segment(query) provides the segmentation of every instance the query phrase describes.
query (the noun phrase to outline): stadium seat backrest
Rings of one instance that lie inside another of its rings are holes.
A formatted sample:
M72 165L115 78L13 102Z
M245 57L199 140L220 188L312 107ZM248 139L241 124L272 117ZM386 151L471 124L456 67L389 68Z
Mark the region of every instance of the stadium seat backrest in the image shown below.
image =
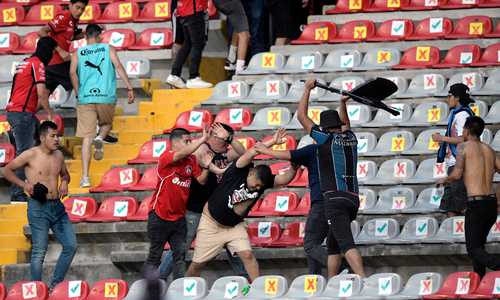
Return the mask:
M153 199L154 195L150 195L150 196L145 197L141 202L135 214L127 217L127 221L145 221L148 219L149 207L150 202Z
M362 156L372 151L376 147L377 143L377 138L375 134L371 132L356 132L355 134L357 138L358 142L357 147L359 157L360 156Z
M358 67L361 63L362 58L362 54L360 51L353 49L339 49L333 51L328 54L322 67L317 71L322 72L326 72L336 70L347 70L352 69Z
M218 122L226 124L230 126L235 130L241 130L241 128L250 125L252 120L252 114L250 109L246 108L240 108L234 107L236 108L225 109L221 110L216 116L214 122Z
M51 293L49 298L52 300L64 300L68 299L75 300L83 300L87 299L87 297L90 291L89 285L86 281L78 280L65 280L57 285Z
M443 279L441 274L432 272L428 272L426 273L420 273L412 275L409 279L400 295L401 296L412 297L416 297L430 295L435 293L438 291L442 284Z
M287 215L288 211L292 211L298 206L299 198L296 193L287 191L269 192L264 198L259 208L259 213L263 216L276 216Z
M308 169L304 167L301 168L302 171L297 171L296 175L292 181L286 186L290 187L307 187L309 182L308 179Z
M151 73L151 67L150 60L146 58L138 57L131 57L122 60L122 64L129 78L146 78L150 77Z
M248 94L250 89L248 85L245 81L230 80L226 81L223 81L216 84L212 96L208 99L212 98L219 99L224 99L231 103L235 103L239 100L245 98Z
M377 201L377 194L374 189L364 188L360 188L359 191L359 199L360 203L359 207L359 211L364 211L370 209L374 207Z
M122 50L127 49L134 44L136 39L136 35L134 31L130 29L110 29L102 33L102 43L108 43L114 47L118 50Z
M250 292L248 293L247 298L252 299L267 299L278 298L284 295L288 288L288 283L285 277L277 275L267 275L265 276L261 276L255 279L251 286Z
M112 168L104 174L99 185L99 186L90 189L90 192L111 192L122 191L127 189L132 186L136 185L139 180L139 174L137 170L133 168Z
M394 181L399 182L405 181L407 178L411 178L414 174L416 169L414 160L408 159L392 159L383 162L380 166L377 175L377 179Z
M247 278L240 276L226 276L218 279L214 282L210 290L208 296L203 300L208 300L231 299L241 297L243 296L242 290L249 284Z
M448 35L452 38L473 38L482 36L491 32L492 30L492 22L489 16L481 16L477 15L475 16L467 16L460 19L456 22L454 29L451 35Z
M304 299L305 298L313 298L322 294L325 288L327 281L323 276L319 275L301 275L293 280L287 293L285 297L287 296L291 297Z
M64 134L64 122L62 116L58 114L56 114L52 116L52 122L54 122L57 126L57 132L59 136L63 136ZM39 122L41 123L44 121L48 120L48 115L44 112L40 112L35 115Z
M374 151L376 152L393 153L400 153L412 147L415 139L413 133L409 131L399 130L401 131L391 131L383 134L380 138L376 147Z
M398 49L394 48L386 48L388 47L380 48L374 48L368 49L365 55L361 64L357 69L364 70L382 69L386 69L391 67L399 63L401 58L401 53Z
M304 241L305 229L305 222L292 222L286 224L284 229L279 239L271 244L271 247L294 247L303 246Z
M0 146L0 166L4 166L15 158L15 152L16 152L15 148L12 144L8 143L1 143Z
M307 24L302 32L300 36L297 40L292 40L290 44L319 44L333 42L336 34L336 25L331 22L312 22Z
M128 291L128 283L120 279L106 279L97 282L94 284L87 299L88 300L119 300L124 299Z
M308 115L314 123L319 125L320 119L320 115L322 111L328 110L328 107L324 106L309 106L308 109ZM297 110L294 114L290 123L283 127L286 129L301 129L303 128L299 121L298 120L298 112ZM307 136L302 137L307 139L308 136ZM313 140L309 140L307 141L311 141Z
M380 274L375 274L367 278L364 282L363 288L361 292L362 296L374 297L379 296L391 296L399 293L402 287L402 279L398 274L394 273L378 273Z
M297 146L297 149L300 149L309 145L314 144L314 140L309 136L311 135L304 135L300 140Z
M129 48L132 50L140 50L159 49L172 47L171 46L173 42L172 37L172 33L171 29L167 28L148 28L141 32L138 39L137 38L135 45Z
M400 112L399 116L395 116L384 110L378 110L372 123L376 125L371 124L368 126L373 127L378 127L378 125L391 124L403 124L410 119L412 114L412 110L411 106L407 103L396 103L387 103L388 106Z
M392 210L403 210L413 206L415 202L416 197L415 192L412 188L406 187L391 187L393 188L386 189L379 192L379 199L377 204L377 208Z
M374 11L372 12L379 11L392 11L399 10L403 7L407 7L408 6L410 1L408 0L375 0L367 10L368 11Z
M481 54L481 50L479 46L475 44L467 44L455 46L449 49L441 64L436 65L435 67L456 67L465 66L479 61Z
M393 20L388 20L381 23L378 27L375 35L372 40L377 41L386 41L403 40L412 34L414 29L412 21L407 19L391 19ZM398 0L386 0L388 3L394 1L400 2Z
M246 150L247 150L251 148L255 145L256 141L254 137L252 136L246 136L238 135L234 137L234 141L235 140L241 143Z
M485 275L481 280L478 287L474 292L473 294L476 295L480 295L489 297L493 298L494 296L499 297L500 295L500 271L492 271L494 272L489 272L485 274Z
M443 220L437 233L435 238L442 238L450 242L457 242L464 241L465 231L465 221L463 216L459 216L455 217L451 217Z
M471 8L475 7L480 3L485 1L483 0L474 0L470 1L456 0L447 0L447 3L440 6L440 9L454 9L467 8Z
M377 172L377 167L374 161L364 160L358 160L357 169L357 178L359 182L368 182L374 178Z
M417 75L412 79L410 83L407 91L405 94L406 97L416 97L436 94L437 93L443 91L446 84L446 80L444 76L440 74L434 73L429 73L427 74L421 74Z
M289 56L285 66L283 69L277 70L277 72L282 73L288 73L309 72L319 68L323 65L323 56L320 52L316 51L302 51L293 53Z
M341 76L336 78L331 82L329 86L339 89L350 91L356 87L364 83L365 79L359 76ZM339 94L328 91L320 98L326 100L330 101L339 101L341 97ZM351 120L355 119L361 115L359 114L354 115L356 116L350 115ZM358 112L361 113L361 111Z
M288 86L286 82L277 78L270 77L266 77L259 80L253 85L247 98L239 101L241 103L251 103L268 102L270 103L286 96L288 90Z
M139 6L136 2L130 1L122 1L118 2L112 2L107 5L104 11L101 16L97 21L99 23L124 23L132 21L138 17L139 13Z
M400 231L400 226L396 219L389 218L379 218L368 220L363 226L361 231L358 237L358 241L371 241L375 242L387 239L392 239L399 235Z
M207 110L188 110L190 111L185 111L178 115L176 122L173 128L166 130L165 133L169 133L172 129L177 128L183 128L191 132L201 132L205 126L208 126L212 124L213 120L211 113Z
M36 50L36 46L39 38L38 32L30 32L22 37L22 38L18 48L13 51L14 54L27 54L32 53Z
M350 21L343 24L337 35L336 41L344 42L348 42L363 41L374 36L375 34L375 26L373 22L369 20L357 20L355 21Z
M295 150L297 146L297 142L295 137L292 135L287 134L281 144L279 144L272 146L272 150L273 149L277 151L290 151ZM262 140L262 142L267 142L272 140L273 136L271 135L269 136L265 136ZM255 157L257 158L255 159L268 159L272 157L265 155L259 155Z
M418 105L415 110L409 123L417 122L418 123L422 123L430 125L439 123L447 120L448 112L449 109L447 104L443 102L427 102ZM436 145L433 145L432 148L436 148Z
M278 70L282 69L285 65L286 60L284 56L279 53L268 52L259 53L254 55L251 59L248 66L247 70L243 70L242 74L262 74L273 73Z
M8 54L14 52L12 51L18 48L20 43L20 39L18 35L16 33L10 32L1 32L0 35L0 54Z
M25 12L22 6L21 6L14 4L6 4L2 3L1 5L0 3L0 26L8 26L15 25L17 24L23 20L25 16Z
M472 294L477 288L480 282L480 278L478 274L474 272L456 272L448 275L444 282L442 286L436 293L437 295L444 296L450 298L458 298L462 295ZM425 295L423 299L431 299L434 297L431 295L427 297Z
M444 163L437 163L435 158L429 158L431 159L426 159L420 162L420 163L414 177L410 180L419 183L431 183L435 181L440 178L446 177L446 167Z
M303 93L305 85L305 82L299 80L295 80L292 84L289 89L287 94L286 97L279 99L278 102L291 103L295 103L299 101ZM324 95L325 95L325 90L317 87L316 87L310 91L310 100L316 100ZM319 79L318 78L318 82L322 84L326 84L323 80Z
M432 46L423 45L410 48L405 51L402 57L399 65L392 66L394 68L399 68L403 69L408 68L427 68L431 67L439 62L440 57L440 53L439 48Z
M46 25L50 21L58 14L62 12L61 6L56 4L46 4L40 3L42 4L37 4L30 7L28 12L25 16L24 20L18 23L21 25Z
M342 274L330 278L322 295L322 297L335 298L347 298L357 296L359 295L363 286L363 281L359 275L353 274Z
M17 4L23 6L31 6L40 2L40 0L3 0L2 2L14 4Z
M89 2L85 8L85 9L79 20L79 23L91 23L100 18L102 13L101 9L98 3L93 2Z
M253 120L251 125L247 127L242 128L242 130L253 130L268 129L272 129L284 126L290 122L291 118L291 114L288 108L284 107L268 107L260 109L256 112Z
M144 164L153 163L157 162L160 156L166 151L170 149L170 139L155 139L146 142L142 145L136 158L128 161L128 164Z
M96 213L98 206L94 198L88 197L71 197L63 201L64 205L69 218L73 222L79 222L84 221L87 217L91 217Z
M446 130L442 128L440 129L428 129L421 132L417 138L413 147L409 150L405 151L405 154L417 154L436 153L439 147L439 143L434 141L432 138L432 134L437 133L444 135Z
M442 38L451 33L453 29L453 22L450 18L439 17L437 18L427 18L419 22L415 27L414 32L410 39L421 40Z
M248 224L247 230L250 240L251 244L260 247L266 247L270 245L274 242L278 240L281 234L281 229L279 224L275 222L255 222Z
M385 76L381 78L383 78L387 79L393 82L397 87L397 91L391 95L386 99L397 98L401 98L401 94L402 95L407 91L408 87L408 80L402 76Z
M359 12L369 7L370 3L370 1L366 0L339 0L335 6L335 8L327 10L325 13L328 14L351 13Z
M311 206L311 202L310 193L308 192L307 191L301 199L297 206L294 210L287 213L287 215L294 216L308 215Z
M479 61L472 64L474 66L490 66L498 65L500 64L500 60L498 56L498 52L500 51L500 43L496 43L491 45L490 45L484 49L484 51Z
M146 279L141 279L132 283L126 297L125 296L124 300L143 300L147 298L148 283ZM161 300L164 296L167 290L167 285L165 281L160 279L159 284L159 292L160 298Z
M436 234L439 228L438 222L435 218L429 217L416 217L410 219L405 223L403 228L399 237L400 239L412 241L416 241L432 237Z
M132 216L136 213L137 209L137 202L135 198L128 196L111 196L113 197L106 198L101 204L96 214L85 219L90 222L108 222L123 221Z
M42 300L46 300L48 296L48 288L46 284L40 281L19 281L12 286L9 291L7 295L6 300L20 300L25 299Z
M133 191L154 190L156 187L158 180L158 171L156 166L145 170L138 183L135 185L129 188L129 190Z
M410 4L408 6L401 8L404 10L430 10L437 9L440 5L444 4L448 1L446 0L410 0Z
M445 91L448 91L450 86L456 83L462 83L468 86L470 90L470 93L474 95L476 92L480 91L484 84L484 77L482 73L480 72L476 72L472 71L470 72L458 73L458 72L453 75L449 80L446 89L445 87Z
M8 103L10 99L11 89L8 85L7 87L0 87L0 110L5 110Z
M179 299L188 300L196 300L204 298L206 296L208 289L206 281L202 278L198 277L185 277L174 280L170 285L167 291L166 298L163 299L170 300L175 300Z
M160 1L147 1L144 6L140 12L139 17L133 21L146 22L156 22L167 21L171 19L171 0L162 0Z

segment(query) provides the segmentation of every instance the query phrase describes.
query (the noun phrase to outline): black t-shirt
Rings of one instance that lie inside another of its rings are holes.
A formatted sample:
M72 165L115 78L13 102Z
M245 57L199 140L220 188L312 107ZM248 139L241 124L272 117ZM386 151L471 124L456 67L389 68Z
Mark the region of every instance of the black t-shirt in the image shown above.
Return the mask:
M210 198L208 202L208 208L211 215L219 224L226 226L235 226L243 221L262 194L263 190L256 192L249 192L247 188L247 177L250 170L254 165L252 164L242 168L237 168L234 162L226 171L223 176L222 183L218 185L215 191ZM243 212L239 215L234 210L235 206L240 206L239 210Z

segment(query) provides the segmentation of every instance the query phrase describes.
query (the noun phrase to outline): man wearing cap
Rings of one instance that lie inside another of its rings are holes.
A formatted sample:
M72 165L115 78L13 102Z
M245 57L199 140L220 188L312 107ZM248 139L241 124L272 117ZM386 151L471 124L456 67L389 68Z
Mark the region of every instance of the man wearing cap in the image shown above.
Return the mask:
M258 152L272 156L278 159L289 160L293 163L302 165L307 167L309 175L309 185L311 196L311 208L305 228L304 246L309 266L309 272L313 274L320 274L322 265L328 260L328 274L331 278L338 273L341 263L343 254L354 273L365 277L363 264L361 256L354 244L350 224L356 218L359 205L358 186L356 173L357 163L357 138L350 129L350 123L347 112L346 103L349 98L343 96L338 112L334 110L323 111L320 116L320 126L316 125L307 115L310 92L315 86L315 80L308 80L305 84L305 90L298 106L298 119L306 131L317 143L292 151L275 151L261 147L256 148ZM326 235L328 252L327 254L321 245Z
M432 136L433 140L441 144L438 152L437 163L445 162L448 175L451 174L456 163L457 145L464 142L463 133L463 129L467 118L474 115L469 105L475 101L470 98L469 88L464 83L457 83L450 86L447 102L451 110L448 120L448 124L445 136L435 133ZM451 217L462 214L466 207L467 198L467 194L463 179L450 182L444 186L444 193L440 205L440 209L447 212L448 217Z

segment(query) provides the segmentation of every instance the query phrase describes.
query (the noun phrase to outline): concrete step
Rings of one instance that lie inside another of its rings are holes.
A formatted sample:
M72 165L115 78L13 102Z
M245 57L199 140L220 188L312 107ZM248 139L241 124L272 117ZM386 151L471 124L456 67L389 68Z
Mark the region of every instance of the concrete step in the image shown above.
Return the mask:
M143 130L153 130L153 120L148 116L120 116L114 118L113 125L113 129L117 131L130 130L136 128L140 128Z
M119 131L119 136L120 144L140 144L145 142L151 139L154 132L150 131L136 131L124 130L120 132Z
M6 220L0 219L0 237L3 235L13 235L21 233L24 225L28 223L26 214L25 212L24 217L25 218L15 219L8 219Z
M110 169L112 165L116 165L123 164L123 160L121 159L105 159L98 161L92 159L90 167L90 173L103 173ZM66 160L66 164L70 173L80 173L82 169L82 161L77 159L73 160Z
M79 183L80 183L81 176L81 172L77 172L79 173L70 173L70 175L72 179L69 185L70 191L70 193L74 193L73 190L74 188L80 189ZM104 173L90 173L90 179L92 186L97 186L101 181L102 176L103 178ZM86 189L82 189L80 190L84 190L88 192L88 188Z
M28 239L23 235L10 234L6 234L4 235L0 235L0 249L28 249L32 246L31 245ZM22 228L20 232L24 232L22 230Z
M126 160L134 158L137 154L140 148L141 144L131 144L127 145L115 144L111 145L106 143L104 146L104 156L103 160ZM75 149L74 160L81 160L81 146L77 146L73 149ZM93 147L92 150L93 152Z
M30 251L29 250L7 249L0 249L0 267L4 265L13 264L24 263L28 261L29 261L29 255ZM0 274L0 278L1 280L1 276ZM28 276L27 279L29 278Z
M0 205L0 219L4 220L8 219L9 220L25 220L26 218L27 207L27 203L12 203L14 204L10 204Z

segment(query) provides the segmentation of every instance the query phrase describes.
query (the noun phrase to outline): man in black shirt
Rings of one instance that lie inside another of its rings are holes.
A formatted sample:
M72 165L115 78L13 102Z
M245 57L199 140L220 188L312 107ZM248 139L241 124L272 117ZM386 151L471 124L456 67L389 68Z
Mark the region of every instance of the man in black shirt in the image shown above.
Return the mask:
M224 174L222 181L217 187L204 208L197 233L197 241L192 262L185 276L200 276L203 267L206 263L219 254L225 245L232 253L236 253L240 257L251 280L259 276L259 269L258 264L252 252L247 232L243 222L254 205L266 189L287 184L295 177L296 168L292 168L283 174L274 176L267 165L254 166L252 162L254 157L259 153L253 148L244 153L237 161L230 165ZM281 129L274 134L273 139L261 144L267 148L283 142L285 131Z

